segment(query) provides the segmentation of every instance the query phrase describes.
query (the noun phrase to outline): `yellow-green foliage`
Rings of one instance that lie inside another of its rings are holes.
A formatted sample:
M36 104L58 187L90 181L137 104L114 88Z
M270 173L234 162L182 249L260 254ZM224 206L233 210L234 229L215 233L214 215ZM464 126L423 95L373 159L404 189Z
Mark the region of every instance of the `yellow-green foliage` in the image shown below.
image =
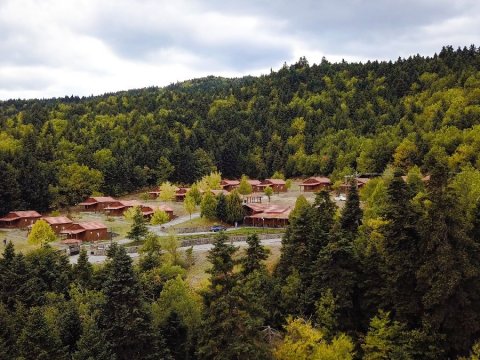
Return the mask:
M310 360L314 359L323 360L349 360L353 358L354 352L354 346L350 338L343 334L336 337L330 342L325 341L323 332L319 329L313 328L310 322L300 318L295 319L289 318L285 327L286 333L284 340L276 347L274 354L275 358L281 360Z
M150 221L151 224L154 225L160 225L165 223L169 221L169 217L167 213L164 211L160 209L156 209L158 210L155 210Z
M176 190L176 186L172 184L168 181L162 183L159 188L160 193L159 195L159 199L163 201L170 201L174 199L175 197Z
M28 236L28 242L33 245L43 245L56 240L57 238L55 233L52 229L50 225L44 220L41 219L37 221L33 225L30 232Z

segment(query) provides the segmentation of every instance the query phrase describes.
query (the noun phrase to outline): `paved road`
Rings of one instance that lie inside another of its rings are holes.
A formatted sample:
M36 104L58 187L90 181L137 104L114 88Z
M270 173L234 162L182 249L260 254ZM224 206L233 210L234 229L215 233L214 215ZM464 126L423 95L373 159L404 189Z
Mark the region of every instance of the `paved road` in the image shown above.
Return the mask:
M193 245L193 252L205 252L210 250L213 246L213 244L203 244L199 245ZM89 255L89 263L101 263L106 260L106 256L97 256ZM281 237L277 238L271 239L261 240L262 245L272 245L281 243ZM245 247L247 244L244 240L239 242L232 242L233 245L241 247ZM71 264L76 264L78 259L78 255L74 255L69 258ZM128 255L136 259L139 255L138 253L132 253ZM181 247L180 250L185 250L190 247Z

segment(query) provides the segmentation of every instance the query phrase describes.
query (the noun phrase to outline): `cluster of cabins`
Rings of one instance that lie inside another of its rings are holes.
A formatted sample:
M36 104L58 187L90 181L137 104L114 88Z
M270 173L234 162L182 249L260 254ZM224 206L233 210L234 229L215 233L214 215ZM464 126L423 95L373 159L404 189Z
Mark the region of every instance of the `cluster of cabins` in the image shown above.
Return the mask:
M48 223L54 232L64 239L62 243L67 244L80 243L83 241L89 242L101 240L109 240L111 235L108 231L107 226L98 221L75 222L65 216L43 216L36 211L29 210L27 211L12 211L0 219L0 227L7 228L29 229L37 221L41 219ZM118 200L111 197L90 197L80 204L84 211L97 212L103 212L110 216L122 216L130 207L139 206L144 217L148 219L153 215L156 210L161 210L165 211L170 219L174 218L173 209L164 205L156 206L146 205L136 201L122 200Z
M286 192L287 188L285 180L279 179L266 179L263 181L253 179L249 179L248 182L252 188L252 193L244 197L244 201L248 203L253 202L260 202L264 191L266 187L271 187L274 193ZM220 193L227 195L233 190L238 188L240 184L240 180L236 180L222 179L220 185L222 189L214 190L210 190L212 194L216 196ZM175 200L179 202L184 200L190 188L184 187L177 187L175 194ZM160 194L160 189L158 188L148 193L151 199L156 199Z
M52 229L56 234L64 238L64 244L72 243L74 239L76 242L104 240L109 238L107 227L103 223L94 221L86 222L75 222L65 216L43 216L39 213L35 211L30 210L28 211L14 211L10 212L5 216L0 219L0 227L7 228L29 229L37 221L41 219L45 221Z

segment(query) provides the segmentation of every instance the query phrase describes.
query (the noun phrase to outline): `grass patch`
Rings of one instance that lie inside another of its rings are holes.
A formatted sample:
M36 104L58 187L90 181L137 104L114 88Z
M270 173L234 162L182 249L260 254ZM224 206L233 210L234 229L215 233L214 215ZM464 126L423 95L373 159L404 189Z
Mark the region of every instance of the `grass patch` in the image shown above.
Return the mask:
M184 228L205 227L212 226L221 223L217 220L212 220L200 217L196 218L177 224L170 227L171 229Z

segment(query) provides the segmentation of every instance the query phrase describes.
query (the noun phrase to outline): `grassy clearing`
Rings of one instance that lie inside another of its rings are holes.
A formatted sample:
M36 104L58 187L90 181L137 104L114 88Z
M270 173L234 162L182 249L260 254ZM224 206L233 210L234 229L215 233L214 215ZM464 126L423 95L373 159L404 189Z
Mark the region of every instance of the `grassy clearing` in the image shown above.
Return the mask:
M173 229L182 228L206 227L211 226L212 226L216 224L221 224L216 220L210 220L205 218L199 217L198 218L194 218L178 224L169 227Z

